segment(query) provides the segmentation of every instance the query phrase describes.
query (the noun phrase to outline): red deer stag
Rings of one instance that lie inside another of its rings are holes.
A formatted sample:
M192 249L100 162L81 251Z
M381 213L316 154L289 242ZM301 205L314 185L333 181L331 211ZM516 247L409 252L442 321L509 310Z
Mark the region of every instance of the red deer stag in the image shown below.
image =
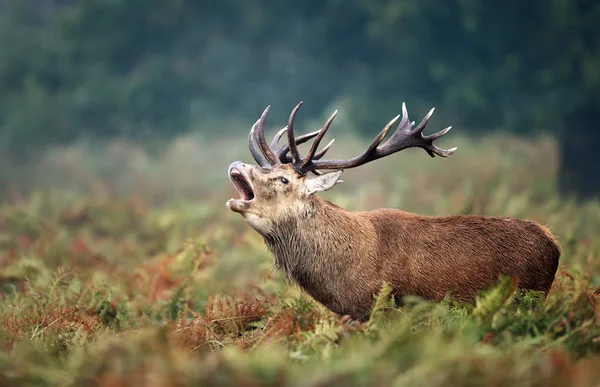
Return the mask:
M265 138L264 128L269 106L251 129L248 138L250 152L259 166L235 162L229 166L229 178L241 195L241 199L231 199L226 203L229 209L242 215L250 226L261 235L275 259L275 265L316 300L335 313L359 320L367 319L374 297L384 281L390 283L397 301L404 295L420 296L425 299L439 301L449 294L459 301L473 302L477 293L494 285L500 276L511 276L517 279L521 288L548 292L553 282L562 249L549 230L533 222L513 218L471 215L430 217L387 208L364 212L351 212L318 197L315 193L328 190L337 183L344 169L353 168L411 147L421 147L431 156L449 157L457 149L442 150L432 143L447 133L451 126L427 137L422 134L434 110L430 111L418 126L410 122L404 103L399 125L387 141L381 144L400 115L388 123L362 154L353 158L340 160L321 160L334 140L318 153L317 148L336 115L337 110L319 131L295 137L293 122L302 101L292 111L287 126L278 132L269 145ZM315 137L306 157L301 157L297 146ZM288 143L278 148L278 141L286 131ZM325 174L321 170L335 170Z

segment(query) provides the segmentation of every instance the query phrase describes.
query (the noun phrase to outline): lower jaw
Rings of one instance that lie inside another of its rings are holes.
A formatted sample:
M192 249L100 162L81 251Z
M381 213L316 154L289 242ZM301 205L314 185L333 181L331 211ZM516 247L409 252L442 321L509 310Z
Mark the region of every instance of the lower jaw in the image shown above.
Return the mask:
M247 211L250 206L250 203L234 199L231 199L226 202L226 205L231 211L241 213Z

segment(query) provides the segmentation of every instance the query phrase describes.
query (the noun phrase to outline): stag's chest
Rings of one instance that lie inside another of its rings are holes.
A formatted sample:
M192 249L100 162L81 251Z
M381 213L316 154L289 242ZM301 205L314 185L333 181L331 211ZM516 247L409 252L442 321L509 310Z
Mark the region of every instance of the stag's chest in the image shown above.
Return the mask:
M344 313L348 306L347 298L352 291L347 268L343 267L342 262L339 257L327 253L318 248L318 245L308 243L301 246L282 248L269 246L274 258L277 268L281 270L291 282L296 284L317 301L336 313Z

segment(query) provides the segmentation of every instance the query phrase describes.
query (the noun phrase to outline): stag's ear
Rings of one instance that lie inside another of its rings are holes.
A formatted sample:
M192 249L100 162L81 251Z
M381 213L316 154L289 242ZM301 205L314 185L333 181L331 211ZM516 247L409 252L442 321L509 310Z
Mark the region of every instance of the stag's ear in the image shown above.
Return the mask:
M330 189L337 183L343 172L343 170L339 170L333 172L325 173L321 175L312 177L307 177L305 181L305 186L308 194L312 194L316 192L320 192L325 191Z

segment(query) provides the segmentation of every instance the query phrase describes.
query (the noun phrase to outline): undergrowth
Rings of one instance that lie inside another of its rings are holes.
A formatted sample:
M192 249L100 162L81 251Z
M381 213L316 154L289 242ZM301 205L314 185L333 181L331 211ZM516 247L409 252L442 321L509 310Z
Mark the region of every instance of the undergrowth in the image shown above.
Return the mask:
M122 168L120 173L136 176L140 185L118 193L107 190L115 180L98 178L94 171L69 163L69 172L76 168L79 181L49 186L47 182L8 185L0 213L0 385L71 386L303 385L376 385L445 386L449 385L584 386L600 384L600 262L600 202L578 204L554 195L550 145L547 140L525 145L498 138L448 165L430 164L408 167L401 174L385 159L374 172L358 171L327 199L352 210L389 206L428 214L475 213L516 216L535 220L550 227L564 248L561 264L549 296L519 289L510 278L500 278L498 284L482 293L474 305L457 303L450 296L438 304L407 296L400 308L393 302L387 283L374 298L370 319L362 323L347 321L331 313L272 270L272 259L257 234L222 204L233 194L225 177L196 175L195 169L186 178L158 176L175 191L180 187L174 181L185 181L187 196L167 198L165 191L147 186L152 171L160 171L173 161L159 160L145 171ZM188 181L194 177L211 186L194 191ZM216 158L223 166L217 172L227 171L225 160ZM495 152L500 143L505 152ZM79 184L97 180L92 186Z

